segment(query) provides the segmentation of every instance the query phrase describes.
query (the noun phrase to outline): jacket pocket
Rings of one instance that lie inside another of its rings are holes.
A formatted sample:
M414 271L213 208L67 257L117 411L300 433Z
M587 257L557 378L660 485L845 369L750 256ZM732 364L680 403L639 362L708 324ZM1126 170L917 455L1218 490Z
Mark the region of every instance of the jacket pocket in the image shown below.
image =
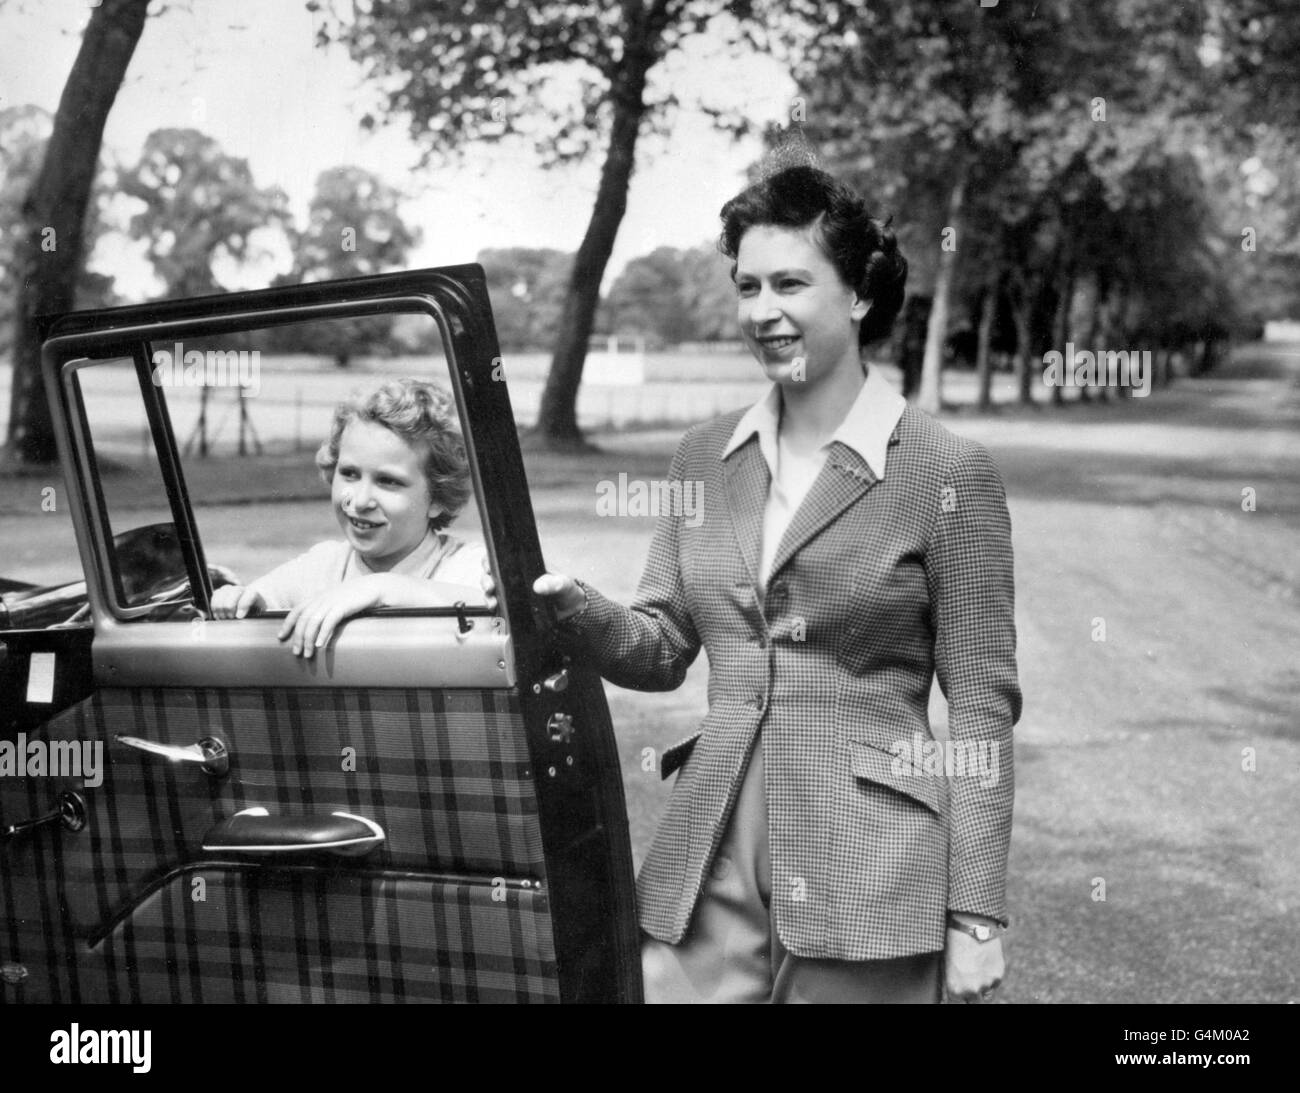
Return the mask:
M674 744L664 751L660 765L661 779L666 779L675 771L684 764L689 757L696 743L702 734L701 730Z
M943 816L947 809L948 788L944 777L914 770L896 754L863 742L849 740L845 742L849 748L853 773L855 777L888 787L922 804L939 816Z

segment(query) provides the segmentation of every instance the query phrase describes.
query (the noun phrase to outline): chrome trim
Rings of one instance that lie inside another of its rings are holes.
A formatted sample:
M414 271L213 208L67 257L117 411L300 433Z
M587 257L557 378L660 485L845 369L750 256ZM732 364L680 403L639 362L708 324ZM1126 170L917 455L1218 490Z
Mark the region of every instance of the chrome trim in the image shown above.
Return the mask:
M121 621L101 616L96 619L93 678L100 687L208 687L223 688L284 687L373 688L377 687L508 688L516 686L515 660L510 639L498 625L480 627L461 635L455 617L364 617L347 621L329 646L309 659L294 656L288 645L277 640L282 618L173 622Z

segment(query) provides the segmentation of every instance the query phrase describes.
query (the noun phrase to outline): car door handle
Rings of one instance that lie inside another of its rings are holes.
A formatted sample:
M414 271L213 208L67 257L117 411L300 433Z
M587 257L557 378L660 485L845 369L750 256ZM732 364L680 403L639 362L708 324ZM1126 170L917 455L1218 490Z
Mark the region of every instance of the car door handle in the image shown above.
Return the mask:
M350 857L364 855L384 843L386 834L380 825L368 819L343 812L335 812L328 815L292 816L271 816L265 808L258 807L244 810L214 826L203 838L203 851L272 854L323 852Z
M163 744L142 738L125 735L116 735L116 741L126 747L179 762L199 764L204 772L215 777L223 777L229 772L230 758L228 750L222 741L214 737L205 737L193 745L181 746Z
M83 829L87 821L87 806L83 797L72 791L64 791L59 794L55 808L43 815L16 822L0 829L0 845L44 826L58 824L67 830L75 832Z

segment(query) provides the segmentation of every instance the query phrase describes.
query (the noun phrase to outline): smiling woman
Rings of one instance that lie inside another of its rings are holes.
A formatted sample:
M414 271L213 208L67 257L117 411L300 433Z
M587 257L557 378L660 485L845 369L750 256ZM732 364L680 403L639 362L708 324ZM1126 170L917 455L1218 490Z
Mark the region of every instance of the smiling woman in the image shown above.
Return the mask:
M646 1000L670 1002L938 1002L943 984L954 1000L988 1000L1002 979L1005 873L1012 804L1010 732L1019 713L1009 521L1001 481L987 454L909 406L860 352L887 331L902 303L907 266L890 235L851 188L812 167L795 167L761 180L724 206L721 250L733 261L741 334L773 386L758 404L693 428L683 437L669 473L672 483L702 483L701 518L690 524L679 510L662 511L636 602L625 608L569 576L547 574L533 588L552 601L576 648L617 685L648 690L676 688L703 647L709 660L709 711L696 732L663 753L659 770L677 781L637 882ZM984 778L939 768L910 772L898 761L904 742L926 752L933 743L927 701L936 677L948 700L952 746L992 756Z

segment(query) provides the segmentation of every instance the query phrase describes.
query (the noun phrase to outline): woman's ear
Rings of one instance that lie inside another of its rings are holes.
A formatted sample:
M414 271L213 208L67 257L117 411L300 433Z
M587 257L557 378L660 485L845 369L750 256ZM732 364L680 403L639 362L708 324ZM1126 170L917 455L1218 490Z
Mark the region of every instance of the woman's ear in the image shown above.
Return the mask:
M862 321L870 310L871 304L870 300L863 298L855 293L850 311L851 318L855 321Z

